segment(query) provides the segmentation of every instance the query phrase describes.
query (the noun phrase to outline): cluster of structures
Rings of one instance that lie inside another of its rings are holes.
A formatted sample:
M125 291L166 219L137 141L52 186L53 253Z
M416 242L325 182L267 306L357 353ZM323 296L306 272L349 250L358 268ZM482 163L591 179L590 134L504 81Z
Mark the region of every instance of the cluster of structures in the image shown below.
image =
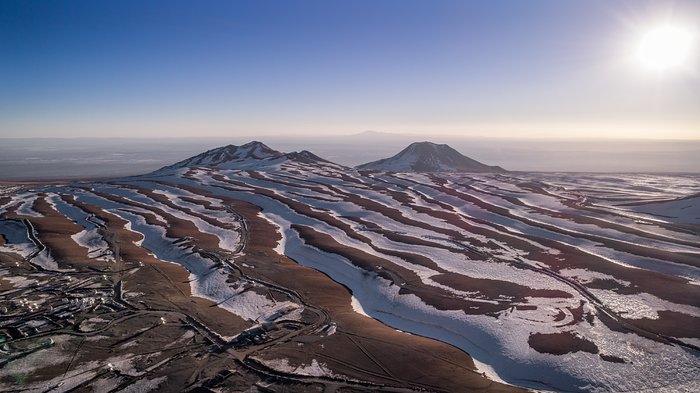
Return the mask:
M88 317L105 316L94 321L108 322L112 320L107 315L127 309L119 298L118 283L116 287L105 275L89 275L79 278L69 275L50 275L38 272L24 278L22 283L16 288L0 293L0 353L6 362L18 356L41 349L53 343L49 338L41 340L44 336L63 331L90 333L95 323L84 323Z
M279 328L275 322L263 322L265 323L258 324L240 333L233 338L230 343L234 348L245 347L251 345L259 345L268 341L268 335L270 332L278 330Z
M244 348L253 345L261 345L274 339L272 332L280 332L276 335L283 335L291 331L297 330L303 325L296 318L292 320L286 318L293 312L304 310L295 305L287 305L280 308L260 321L251 321L256 322L254 325L238 334L229 341L229 345L235 348Z

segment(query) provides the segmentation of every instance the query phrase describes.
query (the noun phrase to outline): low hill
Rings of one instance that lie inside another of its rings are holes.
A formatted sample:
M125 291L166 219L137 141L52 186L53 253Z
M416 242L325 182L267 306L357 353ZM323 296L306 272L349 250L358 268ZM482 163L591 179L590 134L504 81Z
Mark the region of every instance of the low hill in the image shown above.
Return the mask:
M411 144L403 150L394 156L364 164L355 167L360 170L369 170L391 172L501 172L506 172L506 170L498 166L490 166L477 161L463 155L456 150L445 144L437 144L430 142L417 142Z

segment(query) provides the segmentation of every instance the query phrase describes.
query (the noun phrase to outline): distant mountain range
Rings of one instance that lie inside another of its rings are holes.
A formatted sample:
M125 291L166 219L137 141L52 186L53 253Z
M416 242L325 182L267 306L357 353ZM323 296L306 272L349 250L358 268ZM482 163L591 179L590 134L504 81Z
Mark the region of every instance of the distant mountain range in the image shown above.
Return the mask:
M489 166L463 155L456 150L445 144L437 144L429 142L417 142L411 144L394 156L360 165L355 168L361 170L389 172L507 172L499 166ZM207 167L221 169L255 169L282 164L289 161L311 164L326 165L344 167L324 159L306 150L297 152L285 153L273 149L261 142L253 141L240 146L229 145L212 149L160 169L159 171L164 171L190 167Z

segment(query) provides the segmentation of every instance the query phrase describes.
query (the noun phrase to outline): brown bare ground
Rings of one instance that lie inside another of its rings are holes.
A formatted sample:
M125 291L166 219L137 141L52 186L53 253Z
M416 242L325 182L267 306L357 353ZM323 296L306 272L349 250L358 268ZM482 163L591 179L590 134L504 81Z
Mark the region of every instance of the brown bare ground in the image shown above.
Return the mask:
M530 347L541 353L545 353L559 355L581 351L596 354L598 353L598 348L594 343L571 332L562 332L549 334L539 333L531 334L528 339L528 343Z
M554 212L550 210L524 204L523 202L516 198L499 196L513 203L533 210L539 213L552 217L566 219L579 224L586 224L595 225L601 228L612 229L624 233L632 234L651 239L664 241L668 241L668 238L657 235L651 232L646 232L624 225L619 224L606 220L581 214L579 215L567 214L560 212ZM529 191L557 198L563 204L573 209L586 211L586 209L574 201L567 199L563 199L545 191L539 187L527 187L521 187ZM680 239L674 239L675 243L694 246L698 243L687 242ZM599 213L602 211L596 211ZM496 194L491 194L497 196Z
M135 190L143 195L163 204L173 209L181 211L190 216L198 218L216 227L232 230L236 228L228 223L222 222L214 218L196 212L190 209L181 207L172 202L167 196L153 192L153 191L141 187L129 186L120 186Z
M640 269L630 269L611 263L596 256L583 252L579 249L546 239L536 238L526 235L521 235L543 245L561 251L560 255L554 255L532 248L530 244L522 240L504 233L506 229L494 224L477 220L473 220L479 223L492 226L500 231L492 231L482 227L471 226L465 223L459 214L446 212L434 211L430 212L454 225L512 245L517 249L532 250L528 258L550 265L555 271L566 268L582 268L607 274L623 280L633 282L635 286L622 289L631 293L647 292L675 303L697 305L700 300L700 288L687 285L687 281L683 279ZM688 291L697 292L696 296L688 296ZM390 235L385 234L388 239ZM680 334L683 329L679 329Z
M3 196L1 197L0 198L0 207L2 207L8 204L12 201L12 199L11 197Z
M682 313L668 310L662 310L658 312L659 319L651 319L645 318L626 321L643 329L665 335L676 337L700 338L700 318Z
M312 209L307 205L279 195L269 190L248 185L245 186L255 188L255 193L274 199L288 206L297 213L326 223L343 231L349 237L353 239L358 240L368 245L377 251L386 255L395 256L405 260L410 263L426 267L439 272L444 271L437 263L421 255L411 253L380 248L374 245L370 239L360 234L348 224L327 213L317 211ZM239 185L243 185L242 183L227 181Z
M555 255L537 249L533 249L531 245L520 239L504 234L507 229L499 225L476 219L472 219L476 222L493 227L501 232L494 231L484 235L511 245L517 249L530 250L528 258L546 264L556 271L569 268L580 268L601 273L612 276L618 279L634 283L634 288L622 289L631 293L647 292L665 300L680 304L687 304L700 308L700 287L693 285L689 285L687 280L677 277L642 269L632 269L612 263L598 256L586 253L575 247L551 240L523 234L519 236L536 242L546 247L558 250L561 254Z
M179 218L156 207L133 201L122 197L101 192L91 191L96 195L108 200L122 204L126 206L131 206L141 208L152 212L162 217L166 220L166 235L171 238L177 239L189 236L194 238L201 247L224 252L224 250L219 249L219 238L212 234L201 232L192 222Z
M393 375L375 376L376 381L396 384L396 378L423 386L429 385L440 391L481 391L486 392L517 391L521 389L495 383L475 372L470 358L463 352L449 345L433 340L399 332L380 323L356 313L350 305L350 294L345 287L332 281L322 273L298 264L287 257L278 255L273 249L279 239L275 227L258 215L260 210L257 206L210 193L190 186L181 186L188 191L217 199L235 207L238 212L244 215L250 230L249 241L242 257L237 259L237 263L253 266L253 270L244 268L247 274L271 280L277 284L295 290L309 302L326 310L338 327L337 333L311 344L306 344L301 352L297 342L277 345L265 351L265 357L269 359L290 357L290 364L310 364L310 359L315 358L328 365L336 372L362 379L368 378L364 370L377 371L377 364L360 349L355 342L359 343ZM352 335L355 341L350 341L346 335Z
M9 209L3 216L3 218L16 219L28 219L38 232L37 238L49 248L52 256L56 261L60 268L69 268L75 265L86 264L90 264L94 261L88 257L88 250L78 245L70 236L81 232L84 228L56 211L49 203L45 201L45 195L40 195L34 202L32 206L33 210L43 215L43 217L24 216L17 214L16 209Z
M369 272L373 272L380 276L401 287L399 294L413 294L417 296L427 304L441 310L461 310L468 314L476 314L493 315L499 311L510 308L509 301L497 304L470 301L457 296L440 288L426 286L414 272L396 265L382 258L364 252L355 248L343 245L334 240L331 236L321 233L307 226L293 224L292 228L298 232L300 236L306 243L326 252L343 256L356 266Z
M636 255L648 257L692 266L696 267L700 267L700 259L696 255L670 252L656 248L633 244L612 239L585 233L577 232L575 236L581 238L597 242L612 249ZM556 232L565 233L570 232L560 227L521 217L514 216L505 208L488 203L467 193L446 186L438 187L432 186L445 194L451 195L484 209L522 222L534 227L538 227ZM573 218L571 215L563 215L568 219Z
M388 207L375 201L345 192L335 187L326 185L328 188L335 192L334 196L341 197L347 202L349 202L368 210L377 212L393 220L406 225L413 226L439 233L459 239L463 236L457 231L434 226L430 225L426 223L405 217L399 210ZM219 181L239 186L251 187L255 188L255 192L273 198L283 198L266 189L256 187L229 179L221 175L214 175L212 178Z
M127 221L96 206L80 202L71 196L63 195L63 200L76 206L106 222L107 230L114 235L110 240L113 249L118 249L120 263L129 268L137 268L140 261L145 265L132 274L125 275L123 284L126 292L136 292L149 299L149 304L156 309L173 310L181 310L204 322L222 335L233 335L250 326L249 322L243 320L239 317L216 306L214 302L201 298L191 296L191 291L189 283L189 272L183 267L177 264L160 261L154 257L145 249L138 246L134 243L143 239L141 235L125 229Z
M441 284L466 292L477 291L489 299L496 299L500 296L505 296L512 297L517 302L523 302L528 297L561 298L569 298L574 297L570 293L558 290L540 289L533 289L526 286L506 281L475 278L456 273L448 272L433 276L432 275L431 279Z
M443 249L454 253L467 255L471 260L486 260L485 256L470 251L462 248L450 247L443 244L421 238L399 233L392 231L383 229L374 223L355 216L344 216L343 218L353 221L368 228L374 232L380 234L389 240L401 243Z
M351 305L351 295L346 288L319 272L298 264L286 257L277 255L273 250L278 239L270 235L276 228L256 214L261 210L253 205L238 201L229 201L250 223L250 241L241 262L256 266L247 273L264 276L283 286L294 289L305 297L307 301L326 310L338 327L338 332L320 341L300 352L296 342L273 347L265 356L269 358L291 356L290 363L299 363L311 364L309 359L318 355L318 360L327 363L332 370L348 375L362 375L361 370L377 370L377 365L343 335L350 335L385 366L395 378L417 384L434 386L441 391L479 391L486 392L521 391L521 389L496 383L473 371L473 362L465 353L449 345L433 340L399 332L375 320L367 318L353 311Z

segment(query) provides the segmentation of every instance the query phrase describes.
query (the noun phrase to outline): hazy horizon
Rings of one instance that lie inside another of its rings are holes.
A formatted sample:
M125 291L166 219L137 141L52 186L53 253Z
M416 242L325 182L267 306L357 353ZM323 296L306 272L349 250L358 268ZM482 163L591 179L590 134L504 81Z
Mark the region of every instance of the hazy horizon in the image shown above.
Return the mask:
M490 135L476 134L472 135L425 132L391 132L371 130L353 132L321 135L300 132L290 135L282 132L269 134L245 133L238 133L234 135L189 135L164 137L145 136L141 135L129 136L98 135L82 136L1 136L0 140L43 140L50 139L61 140L94 139L98 140L115 139L146 140L182 140L186 139L199 140L248 139L246 140L289 138L332 138L355 137L370 135L393 137L410 137L415 139L428 141L432 138L481 139L497 141L501 140L514 141L520 140L535 141L632 141L646 142L659 141L685 141L698 142L700 138L667 137L662 135L654 137L628 136L589 136L585 135L569 136L540 136L533 134L514 136Z
M394 155L411 143L427 140L437 143L446 143L467 156L490 165L498 165L512 171L548 172L655 173L700 173L700 140L553 139L515 139L441 136L419 137L415 135L372 132L349 135L320 137L308 136L285 136L269 137L233 136L226 138L207 137L157 138L0 138L0 180L36 180L111 177L144 174L213 148L229 144L240 145L253 140L261 141L272 148L285 152L308 150L328 160L347 166L354 166Z

